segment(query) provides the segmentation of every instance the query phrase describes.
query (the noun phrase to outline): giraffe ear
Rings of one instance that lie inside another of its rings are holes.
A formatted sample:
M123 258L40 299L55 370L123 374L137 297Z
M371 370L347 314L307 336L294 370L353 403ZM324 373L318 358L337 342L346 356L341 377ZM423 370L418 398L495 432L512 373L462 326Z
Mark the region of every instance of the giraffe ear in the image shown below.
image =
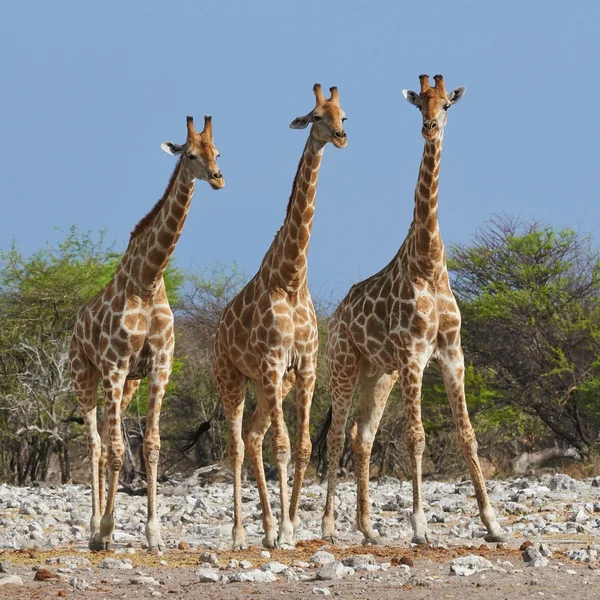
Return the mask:
M184 146L173 143L174 142L166 141L168 142L163 142L160 146L162 150L169 154L174 155L178 155L182 153Z
M466 87L462 86L462 87L457 88L450 93L448 97L451 104L456 104L464 95L466 91Z
M403 95L407 101L411 104L415 106L418 106L418 101L419 95L414 92L414 91L406 89L402 90Z
M305 129L313 120L312 116L312 112L304 116L300 117L293 120L290 125L290 128L295 129Z

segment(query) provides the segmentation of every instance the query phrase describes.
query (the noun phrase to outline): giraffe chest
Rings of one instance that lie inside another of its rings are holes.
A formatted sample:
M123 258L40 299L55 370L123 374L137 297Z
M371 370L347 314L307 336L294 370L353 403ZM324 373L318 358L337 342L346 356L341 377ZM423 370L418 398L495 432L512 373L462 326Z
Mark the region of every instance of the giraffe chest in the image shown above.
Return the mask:
M147 375L153 367L162 364L169 364L173 353L173 316L165 297L145 299L138 296L130 296L121 298L113 298L109 304L104 298L87 313L90 322L91 340L83 345L89 359L103 371L108 370L115 364L121 369L128 369L130 379L139 379Z

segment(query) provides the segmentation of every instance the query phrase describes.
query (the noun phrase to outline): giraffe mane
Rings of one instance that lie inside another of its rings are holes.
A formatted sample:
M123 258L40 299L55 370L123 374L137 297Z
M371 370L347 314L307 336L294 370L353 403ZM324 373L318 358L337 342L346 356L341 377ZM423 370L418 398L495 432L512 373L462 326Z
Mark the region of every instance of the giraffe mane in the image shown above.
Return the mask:
M285 219L287 220L291 210L292 202L294 198L298 183L298 179L301 165L303 160L306 149L310 140L310 136L307 140L305 147L299 161L295 176L293 182L292 188L290 196L286 210L286 214Z
M173 188L180 169L183 157L180 157L175 167L163 196L157 201L153 207L136 225L130 235L130 241L137 237L151 225L162 208Z

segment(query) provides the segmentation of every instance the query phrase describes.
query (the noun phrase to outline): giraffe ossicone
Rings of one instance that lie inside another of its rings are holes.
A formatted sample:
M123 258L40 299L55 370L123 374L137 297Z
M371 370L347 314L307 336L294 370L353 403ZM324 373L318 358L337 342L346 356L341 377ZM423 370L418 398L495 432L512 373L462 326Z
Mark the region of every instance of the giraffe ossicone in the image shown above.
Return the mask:
M262 262L259 271L223 311L212 339L211 347L213 371L224 407L229 433L229 452L234 472L234 524L232 533L234 549L246 548L246 533L242 522L241 480L244 446L248 453L254 473L261 502L264 532L263 544L267 547L293 544L298 523L298 509L303 478L311 453L309 429L309 414L315 384L318 341L317 320L307 284L307 259L314 212L318 176L324 147L329 141L339 148L345 147L347 140L343 125L346 116L340 106L337 88L330 88L330 99L325 98L320 85L316 84L313 89L317 103L311 112L292 121L290 128L303 129L311 125L310 133L296 174L283 225L276 235ZM262 458L262 446L265 434L273 426L272 447L279 473L281 516L278 529L271 510ZM294 456L295 471L291 499L288 504L287 470L290 457L290 444L281 404L295 382L297 392L298 432ZM257 389L257 403L254 413L242 430L242 418L248 381L254 382Z
M114 527L114 512L119 473L124 459L124 449L121 431L121 418L143 378L148 378L148 404L143 446L147 479L148 510L146 532L149 549L164 549L156 508L156 483L160 446L159 423L160 409L171 371L174 345L173 317L166 294L163 275L182 231L189 209L196 179L206 180L214 189L221 189L225 183L216 162L218 152L213 143L211 118L206 116L202 133L196 132L192 117L187 117L187 139L183 145L166 142L160 146L166 151L180 157L163 196L133 230L125 253L108 285L80 310L77 316L70 348L70 369L75 391L82 414L91 450L92 488L92 506L90 550L104 550L109 548ZM103 385L105 406L99 432L97 424L98 381ZM106 466L109 470L108 492L104 491Z
M398 380L402 391L406 427L406 441L411 463L413 490L412 543L425 544L429 536L422 501L422 457L425 446L425 434L421 418L421 391L423 371L432 357L438 362L457 428L462 452L466 460L474 486L481 518L488 531L485 540L500 543L505 537L489 501L477 453L477 443L467 410L464 386L464 361L460 338L461 315L450 286L446 262L446 255L438 224L438 186L444 127L447 120L447 110L461 99L465 92L464 86L447 94L442 76L437 74L431 87L428 75L420 75L420 94L404 89L405 99L422 112L422 133L425 145L415 192L413 221L400 250L388 265L371 277L353 286L337 308L329 323L326 350L332 402L327 424L323 427L317 443L326 443L329 456L327 500L322 523L322 534L325 539L335 541L334 501L338 467L345 436L345 427L356 387L360 388L360 400L349 434L354 452L357 482L357 527L363 533L365 543L378 543L371 523L368 485L370 460L373 442L391 389Z

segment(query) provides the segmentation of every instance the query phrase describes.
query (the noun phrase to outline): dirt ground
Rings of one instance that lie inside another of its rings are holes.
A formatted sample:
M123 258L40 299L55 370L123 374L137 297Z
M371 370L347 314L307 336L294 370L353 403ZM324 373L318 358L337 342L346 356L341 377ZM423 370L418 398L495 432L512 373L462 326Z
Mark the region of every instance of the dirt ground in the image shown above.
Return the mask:
M354 547L344 548L327 546L321 539L299 543L295 550L272 550L270 558L260 558L261 548L253 547L244 552L216 551L221 565L227 565L230 559L249 560L255 568L274 559L288 565L294 560L306 560L319 549L325 549L341 560L352 554L373 554L379 563L389 562L396 566L402 557L412 558L411 578L408 585L400 567L394 566L385 571L367 572L361 571L337 581L302 581L288 582L282 579L272 583L199 583L195 572L202 549L168 551L162 556L148 555L139 550L135 554L95 553L83 552L84 548L74 547L44 553L33 550L0 552L0 560L10 560L12 573L21 577L25 585L7 585L0 587L0 599L37 599L57 597L79 599L145 598L158 597L192 600L221 599L291 599L314 597L313 588L328 588L332 597L385 600L393 598L422 599L485 598L489 600L507 600L526 598L567 598L577 600L600 598L600 570L576 564L557 554L546 568L525 568L519 550L514 544L499 548L483 545L478 547L452 546L448 549L426 547L416 548L397 546ZM83 591L75 589L64 580L54 578L43 581L34 581L35 567L44 565L52 572L56 572L56 565L45 565L49 557L83 555L93 563L92 570L78 570L73 575L89 581L90 587ZM515 567L507 572L489 571L467 577L451 575L449 563L453 558L471 553L481 555L496 564L498 560L511 562ZM132 559L133 570L110 570L97 568L98 563L107 556ZM141 574L158 580L158 585L132 585L131 580Z

